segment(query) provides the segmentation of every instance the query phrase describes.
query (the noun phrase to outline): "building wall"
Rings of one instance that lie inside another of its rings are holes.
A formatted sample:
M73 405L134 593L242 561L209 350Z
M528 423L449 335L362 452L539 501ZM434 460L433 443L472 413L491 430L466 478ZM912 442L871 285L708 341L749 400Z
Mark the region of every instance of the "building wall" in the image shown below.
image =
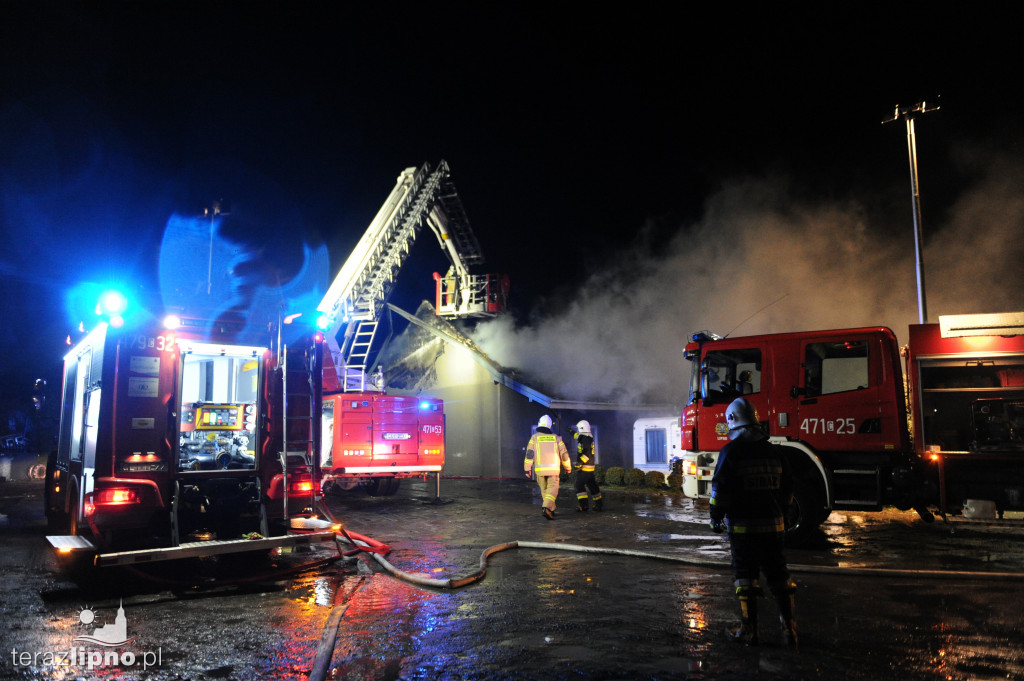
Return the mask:
M499 477L498 434L500 421L497 386L492 383L486 371L476 363L466 349L445 343L434 364L435 383L428 388L431 394L444 400L446 424L446 457L444 474L450 476Z
M409 362L392 366L389 372L403 377L404 385L392 384L389 376L389 391L398 394L438 397L444 401L446 424L446 460L443 476L494 477L518 477L522 475L526 444L541 416L548 414L554 419L554 431L563 438L573 459L575 446L570 428L583 418L590 422L597 436L598 464L604 467L633 465L633 422L644 414L633 411L596 410L592 411L552 410L493 380L468 349L455 344L433 340L422 346L424 351L407 355ZM415 358L416 366L411 366L411 358Z

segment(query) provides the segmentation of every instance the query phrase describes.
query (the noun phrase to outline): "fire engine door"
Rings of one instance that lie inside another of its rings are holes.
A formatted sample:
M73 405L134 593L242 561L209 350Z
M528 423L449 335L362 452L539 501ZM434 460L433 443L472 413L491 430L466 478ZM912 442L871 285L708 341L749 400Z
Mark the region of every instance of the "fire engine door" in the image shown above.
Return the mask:
M881 448L880 387L880 351L871 344L870 338L865 336L836 341L832 339L806 340L801 343L801 374L798 386L791 394L797 400L796 423L797 437L821 451L836 450L868 451Z
M92 375L93 365L93 350L89 348L78 357L72 370L68 371L67 379L74 381L75 389L72 417L72 423L76 424L71 438L69 455L70 460L79 462L81 473L76 499L71 503L79 505L79 511L85 495L93 491L95 474L98 430L102 391L98 380L94 380Z

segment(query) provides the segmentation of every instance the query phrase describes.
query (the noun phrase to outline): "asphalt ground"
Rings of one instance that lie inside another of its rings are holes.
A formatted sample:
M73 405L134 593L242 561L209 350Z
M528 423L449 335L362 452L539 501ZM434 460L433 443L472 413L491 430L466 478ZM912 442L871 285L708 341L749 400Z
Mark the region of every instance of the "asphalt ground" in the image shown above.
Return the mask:
M441 479L439 496L433 479L405 482L395 496L371 497L355 491L328 498L328 505L349 530L389 544L389 564L419 580L474 579L460 588L422 586L391 574L366 554L342 558L326 549L229 561L194 561L165 565L147 575L111 571L93 580L69 580L46 547L38 493L32 484L0 484L0 568L6 587L2 602L0 678L306 679L320 672L328 679L1024 679L1022 554L1021 522L920 521L914 513L833 513L813 547L788 551L798 589L799 652L783 648L773 601L762 602L761 646L745 647L728 640L723 630L737 620L725 540L706 529L706 506L671 494L607 489L604 513L574 513L571 489L562 488L556 520L542 518L536 484L526 480ZM159 664L90 668L47 665L38 652L67 649L86 626L75 617L87 608L106 622L121 604L139 656L160 653ZM489 547L520 543L490 555L481 577L482 553ZM22 664L11 653L36 653L36 664Z

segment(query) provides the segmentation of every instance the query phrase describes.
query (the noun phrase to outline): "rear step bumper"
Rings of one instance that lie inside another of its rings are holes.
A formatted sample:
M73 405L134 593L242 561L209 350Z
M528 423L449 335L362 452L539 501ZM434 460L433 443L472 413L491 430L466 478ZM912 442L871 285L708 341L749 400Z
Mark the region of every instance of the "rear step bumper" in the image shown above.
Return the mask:
M133 565L185 558L270 550L274 548L316 544L335 541L336 536L335 531L330 529L298 533L259 539L247 539L217 540L183 543L178 546L106 553L100 553L96 546L86 538L79 536L46 536L47 540L60 554L90 552L95 554L94 564L99 567Z

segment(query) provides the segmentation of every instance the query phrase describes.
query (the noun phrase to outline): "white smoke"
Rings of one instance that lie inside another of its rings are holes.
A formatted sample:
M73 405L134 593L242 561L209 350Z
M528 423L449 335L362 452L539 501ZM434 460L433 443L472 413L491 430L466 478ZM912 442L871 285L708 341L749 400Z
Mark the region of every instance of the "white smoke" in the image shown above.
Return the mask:
M688 392L689 369L680 352L694 331L708 329L724 336L863 326L889 326L905 343L908 324L918 322L913 229L910 206L884 224L864 204L851 201L796 203L791 186L776 180L745 180L730 183L708 201L701 221L684 226L654 255L639 246L599 266L565 309L539 311L531 324L517 327L508 317L480 324L472 336L497 361L536 376L558 396L569 399L681 404ZM929 321L948 313L1013 311L1023 309L1024 201L1019 192L1024 174L1021 164L1002 161L956 203L945 221L929 223L924 262Z

